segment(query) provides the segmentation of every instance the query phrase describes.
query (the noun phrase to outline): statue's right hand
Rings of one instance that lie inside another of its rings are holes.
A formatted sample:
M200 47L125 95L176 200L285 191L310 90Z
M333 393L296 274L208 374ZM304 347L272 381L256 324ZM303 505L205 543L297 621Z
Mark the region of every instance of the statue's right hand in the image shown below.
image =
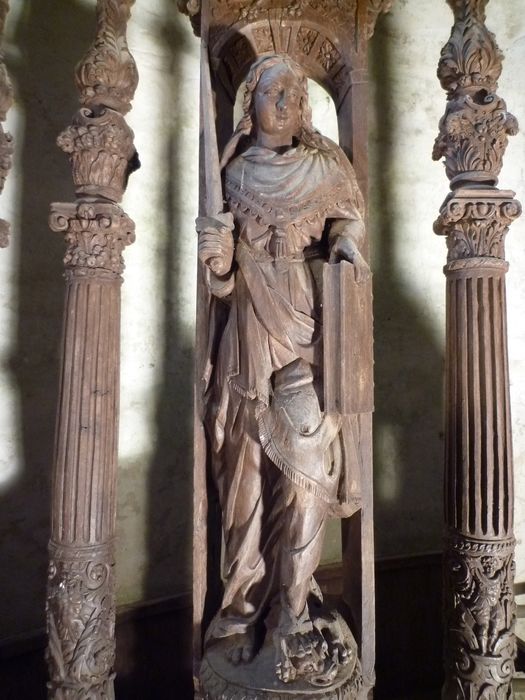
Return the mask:
M204 217L198 217L196 220L196 228L199 235L198 248L198 255L202 263L209 267L212 272L218 276L222 276L226 274L230 271L232 265L234 248L234 242L232 233L233 223L233 218L231 213L219 215L222 218Z

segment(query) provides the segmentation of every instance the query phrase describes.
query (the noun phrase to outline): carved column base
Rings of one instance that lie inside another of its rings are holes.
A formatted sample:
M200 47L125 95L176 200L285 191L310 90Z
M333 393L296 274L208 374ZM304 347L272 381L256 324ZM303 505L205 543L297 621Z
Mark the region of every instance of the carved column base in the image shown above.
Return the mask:
M237 635L211 641L206 649L200 670L201 697L210 700L289 700L296 697L308 700L357 700L367 696L368 687L364 687L357 646L349 629L339 613L321 609L312 618L314 633L326 638L325 653L318 656L314 652L283 660L282 647L277 655L274 634L278 635L281 646L283 642L282 634L275 628L266 630L264 642L259 646L253 659L249 662L235 664L230 659L232 652L238 649L239 640ZM348 651L343 661L340 655L343 648Z
M447 681L443 691L443 700L505 700L512 697L511 683L514 672L514 660L516 653L516 644L514 634L515 606L513 598L514 561L513 556L515 540L510 538L489 542L452 534L448 539L445 566L445 589L447 598L445 604L447 639Z
M114 677L113 668L115 656L114 548L112 543L94 546L65 546L51 542L49 546L50 560L48 581L47 618L49 641L47 657L51 677L48 683L49 697L55 700L86 700L91 697L100 700L110 700L114 699L113 682Z
M200 697L206 700L268 700L292 700L297 697L306 700L356 700L367 695L362 694L363 685L359 663L342 668L329 687L314 687L303 682L299 683L286 684L276 680L269 680L268 671L273 665L273 649L263 650L254 661L244 667L243 672L232 671L232 667L224 660L224 652L219 643L218 650L205 654L201 667L200 679L202 691ZM266 683L261 679L266 674Z

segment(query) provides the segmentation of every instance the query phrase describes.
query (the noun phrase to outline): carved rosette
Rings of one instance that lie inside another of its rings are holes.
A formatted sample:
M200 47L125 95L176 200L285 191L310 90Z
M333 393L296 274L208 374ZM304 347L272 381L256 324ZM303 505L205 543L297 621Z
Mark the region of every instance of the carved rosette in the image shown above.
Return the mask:
M64 234L66 245L64 260L66 272L65 309L52 495L52 518L47 613L48 634L49 698L66 700L113 699L115 636L114 538L115 534L120 344L120 286L124 267L123 250L135 240L135 224L119 206L130 173L139 166L132 133L123 116L128 111L137 83L137 70L126 44L126 25L133 0L97 0L98 31L95 43L77 69L76 78L82 106L58 140L59 147L70 156L77 202L51 204L50 229Z
M109 545L90 547L68 547L51 542L50 547L50 560L48 574L48 595L47 604L49 639L47 657L50 673L48 685L51 696L68 700L96 697L101 700L112 700L114 696L112 681L115 655L114 642L114 594L115 588L113 547Z
M515 656L513 582L513 476L505 290L505 237L511 224L522 212L513 192L495 188L509 136L517 132L518 124L496 92L503 57L484 22L487 0L448 0L456 18L450 39L443 50L437 73L449 99L434 148L433 159L443 158L452 191L443 204L433 230L447 237L448 259L444 270L447 278L447 322L445 432L445 518L448 535L445 558L445 661L446 677L443 693L444 700L482 699L499 700L510 698Z
M2 124L0 124L0 194L3 190L5 181L12 164L13 146L13 140L11 135L4 129ZM13 103L13 88L5 65L3 53L0 51L0 123L6 120L7 113ZM9 234L10 226L8 222L0 218L0 248L7 246L9 241ZM3 36L5 23L9 8L9 4L8 0L0 0L0 42Z

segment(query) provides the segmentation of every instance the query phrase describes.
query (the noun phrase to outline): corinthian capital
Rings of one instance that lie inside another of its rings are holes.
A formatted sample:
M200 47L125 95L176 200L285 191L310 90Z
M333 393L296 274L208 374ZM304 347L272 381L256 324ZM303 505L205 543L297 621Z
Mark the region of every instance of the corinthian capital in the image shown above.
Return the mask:
M521 213L521 205L514 197L514 192L489 189L459 189L444 202L438 218L434 224L434 231L439 235L447 236L448 261L472 258L495 258L504 259L504 247L505 237L510 225Z
M78 274L104 277L108 273L119 276L124 269L123 252L124 248L135 240L135 224L116 204L96 202L82 202L78 204L58 203L52 205L50 217L50 227L53 231L65 233L67 248L64 261L66 268L76 270Z
M94 43L76 69L76 83L81 96L81 103L90 107L100 105L112 108L124 114L130 110L131 104L138 81L138 74L135 62L128 48L126 37L126 27L134 0L98 0L97 5L97 35Z

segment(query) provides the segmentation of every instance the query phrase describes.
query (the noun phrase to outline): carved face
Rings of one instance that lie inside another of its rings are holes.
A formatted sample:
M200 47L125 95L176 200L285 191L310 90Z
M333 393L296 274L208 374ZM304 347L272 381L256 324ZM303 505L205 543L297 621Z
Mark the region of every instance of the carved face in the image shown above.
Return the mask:
M257 132L257 144L271 148L282 146L291 145L293 137L300 133L301 117L301 99L303 95L303 90L298 79L289 67L285 64L278 64L263 72L255 91L255 116Z

